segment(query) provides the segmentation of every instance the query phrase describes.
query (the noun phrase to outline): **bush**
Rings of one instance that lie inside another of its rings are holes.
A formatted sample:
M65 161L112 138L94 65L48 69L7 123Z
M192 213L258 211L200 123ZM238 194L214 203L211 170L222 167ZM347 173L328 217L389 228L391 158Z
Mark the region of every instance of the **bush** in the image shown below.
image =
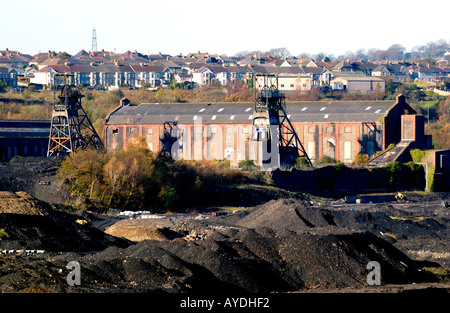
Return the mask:
M253 169L257 168L253 160L243 160L238 163L238 164L240 168L250 170L248 169Z
M337 172L335 173L339 173L343 171L346 167L346 165L345 164L340 162L339 160L334 166L333 164L334 170Z
M410 154L413 161L413 162L418 163L420 163L423 158L426 154L426 151L423 151L419 149L413 149L415 150L410 150Z
M125 151L105 153L94 150L82 150L67 158L63 161L58 176L63 178L66 186L82 209L105 211L111 207L132 210L139 210L150 206L154 209L169 209L199 204L219 185L250 183L257 183L269 185L274 185L272 178L259 171L245 172L239 170L231 169L229 161L204 160L200 161L174 160L163 155L156 157L149 151L143 138L135 144L128 145ZM253 161L247 161L242 165L255 168Z
M158 197L164 207L168 208L173 207L177 205L179 200L180 199L176 189L170 186L162 186L160 191L158 195Z
M360 153L356 155L354 159L354 164L360 166L362 166L368 163L369 161L369 156L366 154L362 154Z
M330 157L325 155L326 156L324 156L316 162L319 164L326 164L324 165L332 164L336 163L336 160Z
M308 161L306 157L298 157L294 160L294 164L297 165L308 165L309 162Z

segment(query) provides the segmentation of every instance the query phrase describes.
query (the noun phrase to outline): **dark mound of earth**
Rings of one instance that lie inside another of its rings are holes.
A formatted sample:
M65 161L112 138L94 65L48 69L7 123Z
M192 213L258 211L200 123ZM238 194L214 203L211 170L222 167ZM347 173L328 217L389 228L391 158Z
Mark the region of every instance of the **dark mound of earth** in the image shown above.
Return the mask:
M75 251L80 252L87 251L102 250L112 245L124 247L128 246L130 242L124 239L111 236L101 231L86 224L85 221L76 215L66 213L53 209L51 205L47 203L36 199L24 192L0 192L0 250L34 250L38 249L48 252L52 252Z
M439 279L430 272L421 270L427 262L414 261L387 241L367 231L338 226L347 219L338 217L344 212L313 208L306 203L295 200L279 200L228 216L218 216L213 218L176 222L176 227L187 232L194 230L208 234L201 240L187 241L179 238L169 241L146 240L135 243L109 236L97 229L76 223L76 216L55 212L46 207L47 215L28 215L9 213L0 214L0 226L9 237L0 241L0 245L14 244L18 247L32 247L47 249L46 253L33 255L15 254L3 255L0 259L0 292L33 292L37 291L56 292L149 292L228 293L282 292L306 289L332 290L338 288L367 288L366 278L369 271L365 268L370 261L380 262L382 282L386 284L401 284L417 282L434 282ZM81 286L69 286L66 279L68 273L67 264L72 261L78 261L81 267ZM355 222L350 219L349 226L366 223L364 218ZM97 252L79 253L91 249Z
M306 288L311 289L317 288L324 289L365 286L367 273L366 266L369 261L379 261L382 270L381 274L384 283L407 283L429 281L436 281L434 276L417 270L422 265L412 260L388 243L368 232L350 232L338 234L326 234L292 233L281 236L268 236L271 230L227 229L222 234L222 240L209 239L192 242L162 241L143 241L126 248L110 247L101 252L84 255L72 253L34 256L33 262L28 262L25 256L16 256L0 259L0 291L7 292L33 288L54 292L110 292L145 291L211 293L224 292L228 293L290 291ZM70 287L65 280L67 273L65 268L69 261L78 261L81 266L81 286Z
M241 212L237 215L223 218L223 222L250 228L261 227L268 227L282 233L288 231L313 231L325 227L333 226L337 228L342 228L369 231L377 235L387 233L405 239L418 236L444 239L449 237L448 226L450 222L450 213L448 209L440 206L426 210L420 207L414 210L398 209L389 204L382 204L372 205L355 209L347 207L339 208L325 208L312 206L308 203L292 199L282 199L280 200L273 200L249 210Z

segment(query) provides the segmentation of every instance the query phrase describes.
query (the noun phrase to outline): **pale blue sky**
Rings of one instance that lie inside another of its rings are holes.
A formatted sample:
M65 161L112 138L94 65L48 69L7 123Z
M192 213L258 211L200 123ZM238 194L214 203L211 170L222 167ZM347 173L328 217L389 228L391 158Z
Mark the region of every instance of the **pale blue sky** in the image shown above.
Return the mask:
M285 47L294 55L323 52L337 56L349 51L374 48L385 49L394 44L401 44L409 51L415 46L442 39L450 40L447 17L450 10L450 0L411 1L405 0L383 0L371 1L349 0L289 1L285 0L269 1L230 0L226 1L196 0L185 1L167 0L152 1L80 0L71 1L33 0L0 0L0 49L18 50L24 53L33 54L50 50L63 51L74 54L82 49L91 50L92 29L96 27L98 48L110 51L124 52L128 50L149 53L185 54L198 51L231 55L244 50L250 51L257 50L266 51L274 48Z

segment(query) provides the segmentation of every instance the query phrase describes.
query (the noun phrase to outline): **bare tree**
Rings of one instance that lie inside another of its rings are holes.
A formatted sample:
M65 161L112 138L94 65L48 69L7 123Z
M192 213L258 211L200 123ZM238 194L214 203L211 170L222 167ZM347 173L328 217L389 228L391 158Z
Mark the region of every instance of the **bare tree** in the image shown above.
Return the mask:
M282 58L286 57L291 56L290 52L284 47L280 48L274 48L268 51L269 55L272 57L278 58Z
M244 51L240 51L234 54L234 57L239 58L243 58L247 56L248 56L249 52L248 50L242 50Z

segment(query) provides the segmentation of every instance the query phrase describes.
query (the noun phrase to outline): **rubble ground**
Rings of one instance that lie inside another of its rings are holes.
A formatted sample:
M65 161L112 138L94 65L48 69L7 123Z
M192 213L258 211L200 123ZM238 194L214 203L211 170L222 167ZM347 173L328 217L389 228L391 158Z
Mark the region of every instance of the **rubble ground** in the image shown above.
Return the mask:
M307 291L336 292L344 290L367 292L379 292L366 283L368 261L379 261L384 292L408 292L414 284L449 291L448 252L448 211L437 199L406 204L389 203L371 204L349 204L333 200L319 205L316 200L276 199L254 207L214 215L210 212L159 215L158 218L134 219L83 212L77 215L60 212L49 204L25 193L2 192L0 199L0 292L129 292L212 293L216 292L239 293ZM69 286L66 280L68 273L66 266L70 261L78 261L81 267L81 286ZM39 249L42 253L22 253L26 250ZM420 255L415 252L424 250L434 254ZM400 285L406 288L388 288Z

